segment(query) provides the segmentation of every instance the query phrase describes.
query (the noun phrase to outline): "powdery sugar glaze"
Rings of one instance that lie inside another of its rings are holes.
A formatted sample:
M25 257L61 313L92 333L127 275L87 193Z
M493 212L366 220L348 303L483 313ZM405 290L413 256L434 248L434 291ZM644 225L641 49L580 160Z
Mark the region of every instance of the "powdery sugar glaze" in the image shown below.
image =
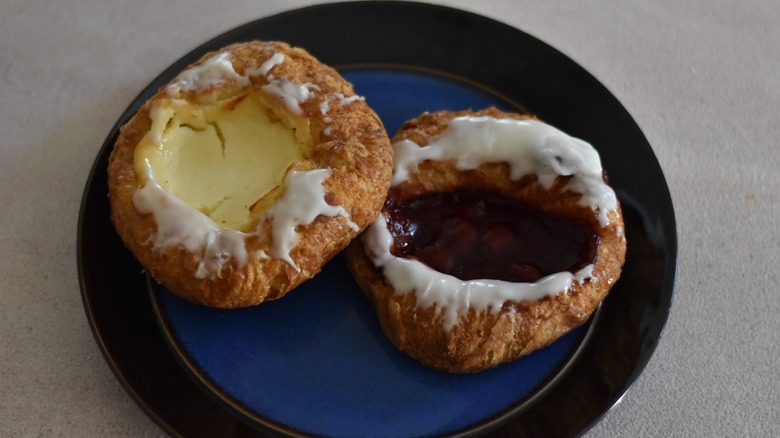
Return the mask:
M155 248L180 246L194 253L201 253L201 261L195 274L197 278L217 278L222 270L232 262L240 268L244 266L250 257L270 258L264 251L249 254L244 243L248 237L259 235L264 226L271 226L272 244L269 251L271 257L285 261L295 269L299 269L289 254L298 241L296 226L310 224L320 215L332 217L341 216L347 218L349 227L356 230L357 226L350 219L349 213L341 206L330 205L325 200L326 192L322 184L331 174L331 169L316 169L305 171L289 171L282 183L286 191L273 207L260 216L256 229L247 233L233 230L223 230L207 216L164 189L155 179L153 168L146 163L141 176L145 184L133 194L133 204L139 213L153 215L158 229L154 241ZM289 111L300 116L303 112L299 105L308 99L320 88L313 84L298 84L285 79L277 79L269 72L284 61L284 54L277 53L258 68L247 72L244 76L238 74L233 67L230 52L220 52L200 64L181 73L173 83L166 88L166 94L174 98L182 91L195 91L231 81L240 86L250 86L249 77L264 75L269 83L262 88L281 100ZM160 127L153 127L149 134L153 142L161 143ZM164 109L153 104L151 111L173 111L169 108ZM324 96L324 98L343 100L343 96Z
M603 172L597 151L588 143L572 137L553 127L537 120L502 119L485 116L466 116L453 119L441 135L422 148L408 139L393 144L395 151L393 185L404 182L423 160L452 160L459 170L471 170L490 162L507 162L510 166L510 178L517 181L526 175L536 175L540 184L549 189L558 176L571 176L567 189L582 195L577 204L592 209L602 227L609 225L608 212L617 210L617 200L614 192L602 179ZM581 283L592 277L594 265L590 264L574 273L560 272L549 275L533 283L510 282L486 279L464 281L450 275L441 273L414 259L394 256L391 252L393 241L384 216L380 216L368 229L364 239L367 251L375 266L382 269L385 278L398 293L415 293L417 306L427 308L435 305L442 314L446 331L456 325L459 317L470 309L498 312L506 301L518 302L539 299L558 293L566 293L575 281Z
M549 189L558 176L573 176L567 188L583 195L578 205L591 207L598 212L598 217L602 227L608 225L607 212L616 210L617 202L614 192L602 179L603 172L597 151L588 143L570 136L551 126L536 120L501 119L483 116L467 116L453 119L443 133L431 143L423 148L408 139L394 144L395 156L393 186L407 179L410 171L414 171L418 164L426 160L454 160L458 169L465 170L475 169L486 162L507 162L511 168L510 178L517 180L526 175L537 175L539 183Z
M226 52L221 52L206 60L201 64L186 70L177 76L176 81L166 87L167 93L172 96L176 95L181 91L193 91L207 88L231 80L242 86L248 85L249 81L247 77L239 75L233 67L230 53Z

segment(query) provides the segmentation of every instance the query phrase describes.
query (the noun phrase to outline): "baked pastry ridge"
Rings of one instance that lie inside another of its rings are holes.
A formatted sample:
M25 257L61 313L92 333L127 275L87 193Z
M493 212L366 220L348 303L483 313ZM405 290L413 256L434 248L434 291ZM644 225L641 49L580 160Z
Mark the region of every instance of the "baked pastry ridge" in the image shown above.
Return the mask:
M620 207L614 192L605 181L598 154L592 146L536 119L490 108L482 111L428 113L405 124L392 140L395 152L393 181L388 198L413 199L432 193L474 189L496 193L554 214L589 223L599 240L595 260L575 272L557 272L533 282L514 282L491 279L464 280L433 269L418 259L394 254L394 238L388 226L387 205L374 224L349 249L350 266L358 282L375 305L384 332L396 346L428 365L451 372L475 372L514 359L550 343L564 333L585 321L618 278L624 260L625 242Z
M315 274L377 215L390 181L392 150L380 120L346 80L303 50L282 43L257 41L232 45L204 56L156 93L122 129L109 162L109 194L112 204L112 221L126 245L154 278L188 300L218 307L239 307L277 298Z

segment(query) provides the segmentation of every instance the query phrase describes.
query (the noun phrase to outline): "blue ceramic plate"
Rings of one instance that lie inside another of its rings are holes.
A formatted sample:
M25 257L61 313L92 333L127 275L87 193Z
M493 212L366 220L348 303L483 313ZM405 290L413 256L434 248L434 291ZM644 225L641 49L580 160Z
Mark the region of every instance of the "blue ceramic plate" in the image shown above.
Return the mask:
M235 310L212 309L188 303L156 285L152 296L166 337L193 376L229 406L253 421L283 430L316 435L361 437L378 436L444 435L478 428L518 407L564 366L582 340L582 329L570 334L548 348L497 369L473 375L456 375L434 371L421 365L394 348L382 335L372 307L352 279L343 256L338 256L317 276L280 300L251 308ZM406 120L436 109L484 108L491 105L507 107L505 102L469 84L425 73L383 68L345 70L344 75L377 113L392 133Z
M569 436L583 433L620 399L643 370L657 345L671 306L676 271L677 241L673 208L663 174L645 137L623 107L596 79L558 51L516 29L478 15L439 6L401 2L349 2L310 7L258 20L216 37L172 64L129 105L104 143L85 188L78 228L78 267L86 313L98 343L112 369L131 396L166 432L177 436L330 435L337 436L482 435L509 436ZM623 275L589 323L535 354L477 375L458 376L431 371L394 349L382 336L372 308L351 279L341 255L331 261L319 275L282 299L254 308L226 311L190 305L150 282L114 232L109 219L106 167L118 130L156 90L207 51L250 39L279 39L304 48L345 75L381 117L390 133L425 110L497 107L526 110L596 147L624 209L628 250Z

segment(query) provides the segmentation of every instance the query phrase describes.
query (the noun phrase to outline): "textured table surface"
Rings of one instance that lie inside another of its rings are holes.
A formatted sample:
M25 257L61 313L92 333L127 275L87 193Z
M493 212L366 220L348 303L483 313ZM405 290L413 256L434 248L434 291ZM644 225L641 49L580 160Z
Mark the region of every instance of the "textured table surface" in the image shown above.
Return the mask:
M530 33L563 52L588 70L621 101L647 136L666 175L675 206L680 246L676 295L668 324L654 356L627 395L587 435L597 437L657 436L780 436L780 387L777 360L780 355L780 273L780 2L769 0L577 2L522 0L449 1L436 2L483 14ZM170 63L209 38L251 20L305 5L309 1L190 1L4 0L0 6L0 200L3 206L0 223L0 436L154 436L163 434L121 387L101 354L89 328L80 296L76 267L76 226L81 196L92 162L109 130L130 101Z

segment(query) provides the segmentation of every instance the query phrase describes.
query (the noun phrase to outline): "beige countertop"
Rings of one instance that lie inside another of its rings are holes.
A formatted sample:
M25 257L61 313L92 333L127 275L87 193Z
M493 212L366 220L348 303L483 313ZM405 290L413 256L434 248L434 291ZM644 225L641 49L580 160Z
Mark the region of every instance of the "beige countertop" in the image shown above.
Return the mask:
M597 437L654 436L780 436L780 387L776 362L780 354L780 302L778 295L780 252L780 3L775 0L734 1L582 2L523 0L435 1L475 12L524 30L559 50L587 69L619 99L645 133L664 171L675 206L679 240L679 270L674 303L664 335L646 369L622 400L587 435ZM152 436L164 434L125 392L101 354L91 332L81 300L76 267L76 228L82 192L95 156L113 124L136 95L167 66L198 45L223 32L254 19L313 3L308 1L188 1L4 0L0 8L0 76L2 83L0 162L0 279L0 436Z

